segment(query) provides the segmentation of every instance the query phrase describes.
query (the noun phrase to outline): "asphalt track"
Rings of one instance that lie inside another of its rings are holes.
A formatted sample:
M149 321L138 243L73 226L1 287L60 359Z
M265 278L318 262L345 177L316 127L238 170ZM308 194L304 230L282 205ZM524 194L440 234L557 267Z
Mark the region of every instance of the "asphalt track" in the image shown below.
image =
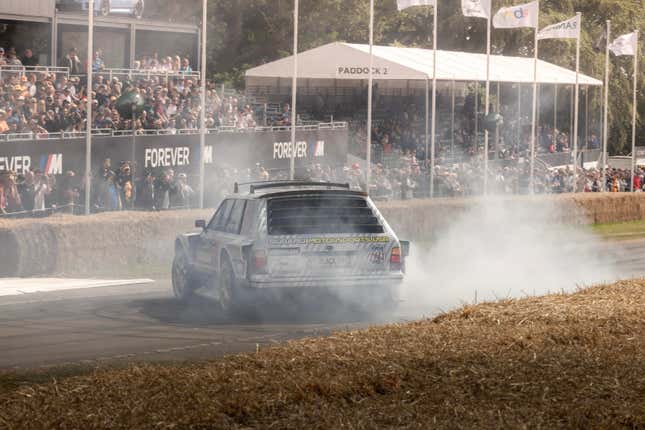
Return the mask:
M329 302L322 307L320 301L292 302L276 306L272 305L244 317L227 318L217 313L215 304L206 297L201 297L188 304L183 304L172 298L169 279L158 279L148 284L79 289L0 296L0 370L29 369L65 365L83 365L114 364L145 361L175 361L207 359L231 353L252 351L292 339L324 335L336 330L359 328L378 323L406 321L436 314L440 309L421 305L403 297L399 309L388 315L369 315L352 308ZM616 268L621 278L645 277L645 239L608 245L602 250L606 263ZM456 298L466 302L470 297Z

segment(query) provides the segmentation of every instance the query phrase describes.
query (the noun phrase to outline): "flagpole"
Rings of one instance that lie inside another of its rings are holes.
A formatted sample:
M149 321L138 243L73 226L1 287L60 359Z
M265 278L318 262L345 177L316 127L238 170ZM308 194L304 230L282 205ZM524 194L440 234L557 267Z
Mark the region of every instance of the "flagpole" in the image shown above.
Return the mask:
M532 194L535 192L535 123L537 107L537 70L538 48L538 30L540 27L540 0L536 0L537 17L535 19L535 24L534 47L535 45L533 60L533 111L531 115L531 153L529 181L529 193Z
M91 185L92 181L91 174L92 129L92 82L93 38L93 29L94 9L93 11L94 1L88 2L88 32L87 69L86 112L86 139L85 162L85 176L84 209L85 215L89 215L91 211Z
M573 162L574 166L573 173L573 193L577 193L577 187L578 147L579 108L579 71L580 49L580 31L582 24L581 12L576 13L578 24L578 36L576 40L576 67L575 90L574 126L573 137Z
M201 82L200 89L201 107L200 120L201 124L200 131L200 154L199 177L199 208L204 209L205 181L205 159L204 161L205 149L206 121L206 51L207 29L207 0L203 0L202 9L202 23L201 46Z
M432 79L433 83L432 90L432 113L431 136L431 148L430 183L430 198L434 198L434 178L435 156L436 125L436 104L437 70L437 46L438 4L438 0L434 1L433 33L433 75Z
M291 141L290 174L290 179L294 181L295 175L295 164L296 142L296 124L297 118L296 114L297 90L298 57L298 19L299 15L298 11L299 7L299 0L294 0L294 12L293 57L292 95L291 118Z
M491 14L489 11L487 21L487 35L486 58L486 77L485 100L485 115L488 116L489 112L490 82L490 62L491 40ZM484 145L485 154L484 161L484 173L483 190L485 196L488 192L489 146L489 132L487 128L485 128Z
M609 74L609 58L610 54L609 50L611 33L611 20L606 21L607 26L606 45L605 71L604 94L604 100L603 131L602 167L601 184L603 191L607 191L606 182L606 174L608 143L608 108Z
M425 82L425 139L425 165L427 168L428 164L429 140L429 83L429 79L430 78L426 77Z
M534 174L535 152L536 127L537 93L537 73L538 51L539 12L539 0L536 0L536 6L537 14L534 35L534 59L533 82L532 119L531 131L530 154L530 170L529 189L530 194L534 194Z
M632 124L632 154L631 177L631 186L630 188L631 192L634 192L634 181L636 158L636 124L637 102L638 67L638 39L639 31L635 29L634 57L633 84L633 101Z
M373 82L373 37L374 15L374 0L370 0L369 36L369 60L368 83L368 93L367 126L367 136L366 159L367 164L366 171L366 191L369 195L370 188L371 172L371 154L372 108L373 88L372 90Z

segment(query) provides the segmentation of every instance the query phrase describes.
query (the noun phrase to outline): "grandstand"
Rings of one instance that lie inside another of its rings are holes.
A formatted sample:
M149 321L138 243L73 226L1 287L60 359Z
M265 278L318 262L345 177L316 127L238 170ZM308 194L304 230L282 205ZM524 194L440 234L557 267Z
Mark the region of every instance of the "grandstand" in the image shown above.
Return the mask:
M181 2L181 8L177 8L177 2L169 0L160 0L153 2L146 2L142 18L137 18L129 15L115 14L100 15L95 18L95 49L103 52L106 67L119 68L133 68L135 59L156 53L160 56L174 55L178 53L198 66L199 29L194 20L192 4L190 0ZM82 2L72 2L64 0L3 0L0 9L0 45L6 48L14 46L20 57L26 49L31 49L39 65L48 66L60 65L70 48L77 48L81 62L86 61L85 56L87 36L87 13L81 6ZM171 21L166 17L173 17Z

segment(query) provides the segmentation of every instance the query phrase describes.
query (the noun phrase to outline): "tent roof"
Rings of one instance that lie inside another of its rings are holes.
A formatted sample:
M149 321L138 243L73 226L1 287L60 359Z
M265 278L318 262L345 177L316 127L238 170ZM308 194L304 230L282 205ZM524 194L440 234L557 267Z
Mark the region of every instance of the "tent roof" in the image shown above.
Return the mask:
M369 52L369 45L335 42L300 53L298 57L298 77L314 79L364 79L368 78ZM433 70L433 51L428 49L378 46L374 46L374 79L401 80L423 80L432 78ZM486 81L486 54L437 50L437 80L476 81ZM533 58L491 55L490 80L494 82L533 83ZM574 84L576 72L538 59L537 81L541 83ZM246 73L246 77L273 78L291 78L293 60L291 56L250 69ZM582 85L603 85L599 80L580 74L578 82Z

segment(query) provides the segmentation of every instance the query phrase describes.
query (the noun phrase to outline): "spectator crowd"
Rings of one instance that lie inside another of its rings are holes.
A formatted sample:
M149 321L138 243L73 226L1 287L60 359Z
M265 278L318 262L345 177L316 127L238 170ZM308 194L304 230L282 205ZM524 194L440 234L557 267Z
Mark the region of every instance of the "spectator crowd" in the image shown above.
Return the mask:
M98 72L95 76L91 100L93 105L92 128L114 130L135 130L139 135L152 131L172 134L181 129L198 129L201 112L200 82L192 70L187 58L167 57L160 60L153 56L137 62L141 70L125 77L109 77L100 73L103 68L101 53L97 51L92 66ZM76 50L71 49L63 62L73 72L69 75L61 73L28 69L22 72L5 69L0 74L0 134L30 133L37 138L42 138L51 133L84 131L86 127L86 83L83 77L75 75L74 71L82 71ZM225 97L217 91L214 85L209 83L206 94L206 128L212 128L224 126L240 129L252 128L257 125L255 112L242 98L233 96ZM139 108L134 117L123 118L117 105L120 97L127 93L135 93L140 99ZM15 57L15 51L11 51L6 60L1 50L0 64L21 65L21 60ZM26 60L28 51L22 61Z
M125 75L106 74L101 52L97 51L92 59L92 69L96 72L91 94L92 111L91 128L97 129L134 131L138 134L154 132L172 134L182 130L199 128L201 109L200 82L188 59L177 56L147 56L135 62L135 70ZM0 134L28 133L39 139L52 133L85 131L87 124L85 70L75 49L68 50L61 62L71 73L34 69L39 64L29 48L19 57L14 49L0 48ZM371 132L373 166L369 186L371 197L381 200L423 198L430 194L430 172L421 110L412 105L374 121ZM140 171L129 161L121 161L114 165L108 158L92 178L91 206L95 212L131 209L162 210L196 206L196 193L191 184L196 179L170 169ZM62 211L77 213L84 202L84 182L73 170L56 177L36 169L19 174L11 171L0 172L0 214L29 214ZM433 188L435 196L462 196L477 195L483 192L483 156L480 137L467 118L454 129L459 130L453 137L449 127L439 127ZM529 176L527 158L529 137L519 123L502 129L489 165L489 192L497 194L520 194L529 192ZM226 127L244 129L257 127L256 112L242 97L226 96L210 82L207 86L205 114L207 128ZM206 205L214 206L231 190L235 181L287 179L287 171L270 171L259 165L249 169L221 168L207 178ZM578 169L577 191L596 192L604 190L615 192L630 191L630 171L610 168L604 185L598 169ZM335 167L316 164L300 174L312 179L350 183L354 188L366 190L364 168L357 162ZM574 177L572 168L554 169L538 166L535 177L534 193L562 193L574 190ZM538 130L537 151L543 153L570 152L569 134L542 126ZM367 131L363 122L352 125L352 153L363 155ZM129 92L140 99L140 108L132 117L123 117L118 106L120 98ZM282 126L291 125L291 107L285 103L273 123ZM645 189L645 170L638 168L633 186L638 191ZM585 146L597 148L600 142L593 133ZM25 65L25 70L11 69Z

